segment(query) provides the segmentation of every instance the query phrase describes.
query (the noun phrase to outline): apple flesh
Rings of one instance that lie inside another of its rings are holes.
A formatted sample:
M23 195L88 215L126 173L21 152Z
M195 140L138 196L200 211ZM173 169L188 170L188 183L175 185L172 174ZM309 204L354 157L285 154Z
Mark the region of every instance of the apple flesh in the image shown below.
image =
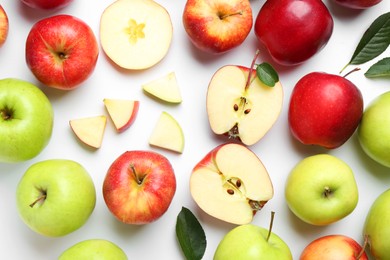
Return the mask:
M203 211L212 216L223 221L235 224L247 224L251 222L257 211L261 210L266 203L273 197L273 185L266 169L256 154L243 145L234 143L227 143L216 147L211 151L193 168L190 180L190 190L192 197L197 204Z
M137 116L139 109L139 101L135 100L119 99L114 99L104 98L103 102L110 117L114 124L116 129L119 133L123 132L129 128L134 122Z
M180 92L180 88L177 81L176 75L173 71L162 77L149 82L142 85L143 90L147 93L159 99L169 103L177 104L182 102L182 97Z
M342 6L354 9L366 9L374 6L375 5L379 4L382 0L335 0L333 1Z
M176 178L171 164L167 158L158 153L150 151L132 150L134 151L127 151L120 155L111 165L108 170L103 183L103 194L104 200L110 212L120 221L127 224L141 225L150 223L159 219L168 209L176 191Z
M328 235L320 237L314 240L307 245L302 252L300 256L300 260L330 259L358 260L369 260L363 248L357 241L350 237L343 235L336 235Z
M108 6L102 14L100 22L100 40L103 50L112 61L117 65L125 69L140 70L149 68L157 64L166 56L171 44L173 32L172 22L169 14L165 8L153 0L117 0Z
M220 0L209 1L203 0L187 0L186 4L183 11L183 15L182 19L184 27L191 42L199 49L206 52L215 54L224 53L242 44L252 29L253 21L251 4L249 0L234 0L230 1Z
M95 36L91 28L83 21L73 16L72 15L57 15L42 19L33 25L27 37L25 54L28 67L38 80L47 86L64 90L70 90L75 88L88 79L94 70L98 58L99 48Z
M9 22L7 14L3 7L0 4L0 47L4 44L7 38L9 29Z
M69 123L72 130L79 140L90 147L95 148L100 148L101 146L105 131L107 118L103 114L98 116L89 117L74 119L70 120Z
M294 138L307 145L318 145L329 149L333 149L341 146L351 137L359 125L363 112L363 98L359 89L350 81L344 77L336 75L320 72L312 72L301 78L296 84L291 94L288 115L288 119L289 127Z
M333 19L328 9L322 1L316 0L269 0L264 3L257 16L254 27L255 34L260 44L264 45L274 60L281 65L289 66L301 64L306 61L320 51L328 42L332 34L334 24Z
M70 4L73 0L21 0L22 2L23 3L32 8L47 10L55 10L63 8Z
M206 105L209 123L212 130L216 135L222 135L226 136L230 139L236 139L246 145L252 145L259 141L271 128L278 118L281 112L283 103L283 90L282 85L278 81L274 87L270 87L263 84L257 76L256 71L246 67L229 65L220 68L213 76L208 87Z

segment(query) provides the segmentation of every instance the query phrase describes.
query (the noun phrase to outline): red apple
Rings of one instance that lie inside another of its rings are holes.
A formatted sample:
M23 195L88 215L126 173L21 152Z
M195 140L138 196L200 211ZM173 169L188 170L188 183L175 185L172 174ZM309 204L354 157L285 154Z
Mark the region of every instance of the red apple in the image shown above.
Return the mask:
M253 21L251 5L249 0L233 0L229 1L223 0L216 0L212 1L202 0L187 0L182 17L184 27L192 43L198 48L203 51L211 53L224 53L242 44L252 29Z
M362 246L358 242L351 238L347 236L343 235L327 235L314 240L305 247L300 256L300 260L328 259L358 260L367 260L368 258Z
M0 47L3 45L7 38L9 29L9 24L8 17L5 11L1 5L0 6Z
M50 10L59 9L64 7L71 3L74 0L21 0L23 3L32 8Z
M267 0L261 8L257 16L254 27L256 36L260 43L266 47L274 60L283 65L296 65L302 63L310 58L322 49L326 45L332 34L333 30L333 19L328 9L321 0Z
M365 9L373 6L381 2L383 0L333 0L337 3L343 6L354 9Z
M313 72L306 75L299 80L295 86L291 94L288 114L288 121L291 132L294 137L304 144L318 145L330 149L339 147L348 140L355 131L360 122L363 111L363 98L359 89L350 81L344 77L337 75L329 74L321 72Z
M135 150L136 151L127 151L118 157L112 164L108 170L103 185L103 197L108 208L117 219L127 224L146 224L157 220L166 212L170 205L176 190L176 180L174 171L168 159L162 155L155 152Z
M71 15L55 15L41 20L34 24L29 33L26 42L26 63L36 78L44 84L50 87L66 90L70 90L76 88L90 76L94 70L99 54L99 47L95 36L91 28L83 21Z

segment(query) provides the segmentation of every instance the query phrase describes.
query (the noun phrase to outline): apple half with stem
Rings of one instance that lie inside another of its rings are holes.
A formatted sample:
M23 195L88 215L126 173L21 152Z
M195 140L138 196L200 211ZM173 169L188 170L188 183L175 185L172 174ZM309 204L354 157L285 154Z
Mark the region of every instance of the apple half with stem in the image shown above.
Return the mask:
M0 47L3 45L7 38L9 29L9 22L7 14L3 7L0 4Z
M227 143L218 146L208 153L193 169L190 179L190 191L194 200L201 209L210 215L218 219L231 223L240 225L250 223L257 211L261 210L266 203L273 197L274 192L272 183L267 171L263 164L256 154L242 144L232 143Z
M107 118L103 114L98 116L79 118L70 120L69 123L72 130L79 140L85 144L93 148L100 148L101 146L105 130Z
M165 8L153 0L116 0L106 8L102 14L100 22L100 39L102 47L107 56L116 64L120 67L127 69L138 70L150 68L159 62L166 56L171 44L173 32L173 28L170 16Z
M217 71L213 76L208 87L206 104L209 123L213 132L218 135L225 135L232 139L237 139L246 145L252 145L259 141L271 128L278 118L281 112L283 103L283 88L278 79L273 86L266 85L260 78L257 73L257 66L254 70L255 63L258 53L257 53L250 68L241 66L231 65L224 66Z
M139 107L139 101L135 100L119 99L114 99L104 98L103 102L110 117L118 133L120 133L124 131L130 127L134 122L138 113Z
M176 75L173 71L162 77L149 82L142 85L143 90L147 93L159 99L169 103L177 104L182 102L182 98L179 86L177 80Z

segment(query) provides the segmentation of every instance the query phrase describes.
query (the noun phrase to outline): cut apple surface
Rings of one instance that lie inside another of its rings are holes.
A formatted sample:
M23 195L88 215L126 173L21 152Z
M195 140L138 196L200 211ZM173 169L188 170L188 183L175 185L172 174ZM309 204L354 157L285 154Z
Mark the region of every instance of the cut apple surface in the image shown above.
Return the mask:
M154 80L145 84L142 86L144 91L160 99L169 103L180 103L182 102L182 98L179 85L178 84L175 73L174 72L170 72L170 73L160 78Z
M75 119L70 120L69 123L72 130L75 134L82 142L91 147L96 148L100 148L102 143L103 138L106 125L106 116L102 115L90 117Z
M161 113L161 114L150 136L149 141L150 145L162 148L176 152L181 153L183 152L185 143L184 134L181 127L175 118L165 111Z
M279 81L272 87L263 84L256 75L256 70L252 70L248 68L240 66L229 65L221 68L214 74L210 82L207 93L207 112L210 125L213 132L218 135L226 135L230 138L239 139L244 145L252 145L260 140L270 129L274 124L279 116L283 105L283 88ZM248 79L251 72L250 81Z
M123 132L131 126L135 120L138 113L139 107L139 101L134 100L120 99L111 99L105 98L103 101L108 113L116 128L117 132Z
M267 171L259 158L252 151L242 144L232 143L226 143L215 148L204 157L193 169L190 179L190 189L192 197L200 208L210 215L218 219L231 223L240 225L250 223L255 215L273 196L274 192L272 183Z
M171 19L169 14L165 8L153 0L116 0L105 9L101 17L100 26L100 39L103 50L112 61L122 68L135 70L146 69L155 65L165 57L171 44L173 29Z

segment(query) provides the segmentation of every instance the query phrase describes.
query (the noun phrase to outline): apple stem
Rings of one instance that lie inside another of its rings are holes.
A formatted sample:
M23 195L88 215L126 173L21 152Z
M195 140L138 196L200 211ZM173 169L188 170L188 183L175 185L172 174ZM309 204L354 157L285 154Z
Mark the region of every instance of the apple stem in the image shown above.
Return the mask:
M365 250L368 244L368 235L365 235L364 238L364 243L362 247L362 249L359 253L356 258L358 260L362 257L365 252Z
M42 195L37 198L34 202L29 205L32 209L35 205L36 204L41 201L45 200L47 196L46 193L43 193Z
M250 86L252 75L255 64L260 52L259 50L256 50L256 52L251 64L249 72L248 77L245 88L245 90Z
M222 20L228 17L236 15L242 15L243 13L243 11L238 11L238 12L227 14L221 15L218 17Z
M345 78L352 73L353 73L360 70L360 68L356 68L347 73L343 76Z
M137 182L139 185L142 184L142 180L140 179L135 169L135 168L134 164L130 164L130 167L132 172L135 177Z
M271 217L269 229L268 234L266 240L268 242L270 237L272 233L273 224L275 213L274 211L271 211Z

